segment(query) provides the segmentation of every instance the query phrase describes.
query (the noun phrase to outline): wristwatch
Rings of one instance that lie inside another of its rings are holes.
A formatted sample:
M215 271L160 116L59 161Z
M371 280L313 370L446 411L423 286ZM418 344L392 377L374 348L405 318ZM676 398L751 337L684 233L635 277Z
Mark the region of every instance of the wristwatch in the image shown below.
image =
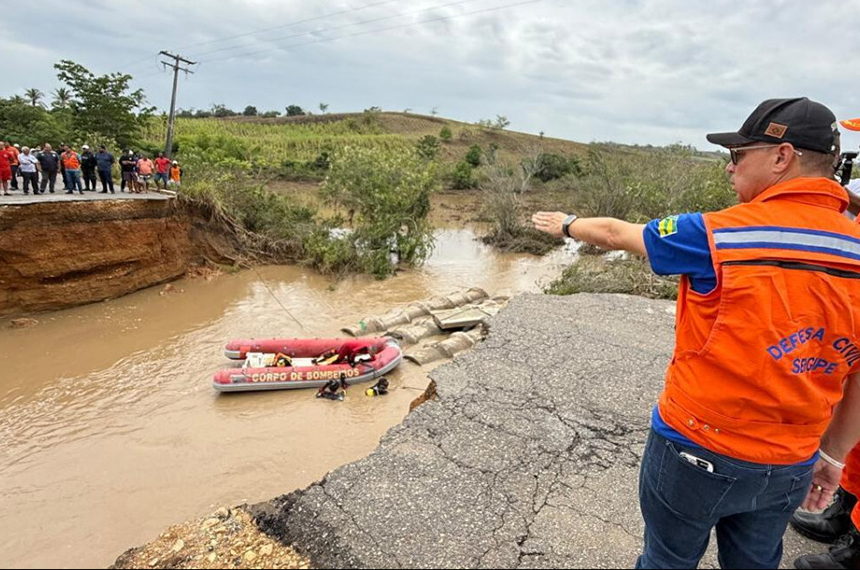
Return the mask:
M562 231L565 236L569 238L573 238L572 237L569 232L569 226L579 217L574 214L570 214L565 219L562 224Z

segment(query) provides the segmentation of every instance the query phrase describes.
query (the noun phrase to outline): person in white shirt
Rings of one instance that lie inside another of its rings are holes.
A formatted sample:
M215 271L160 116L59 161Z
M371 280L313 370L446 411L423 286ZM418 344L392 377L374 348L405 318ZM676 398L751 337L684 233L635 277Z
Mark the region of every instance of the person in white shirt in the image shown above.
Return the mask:
M18 170L23 179L23 188L24 194L29 194L29 186L32 185L34 196L39 194L37 169L39 162L35 155L31 153L30 148L26 146L22 148L18 158L19 164Z

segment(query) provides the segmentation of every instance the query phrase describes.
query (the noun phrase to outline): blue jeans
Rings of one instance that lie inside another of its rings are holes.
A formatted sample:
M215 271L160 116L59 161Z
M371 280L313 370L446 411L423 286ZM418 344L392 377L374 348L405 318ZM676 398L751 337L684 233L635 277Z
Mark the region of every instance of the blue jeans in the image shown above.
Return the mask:
M65 175L68 188L69 191L74 191L76 188L79 192L83 192L81 180L81 171L77 170L65 170Z
M651 431L642 462L640 476L640 504L645 523L644 551L637 561L636 568L696 568L708 545L711 529L715 527L721 568L778 568L783 554L782 538L790 518L806 497L812 478L812 465L797 466L765 465L741 461L696 447L689 447L672 442ZM693 465L681 456L683 452L712 464L715 471Z

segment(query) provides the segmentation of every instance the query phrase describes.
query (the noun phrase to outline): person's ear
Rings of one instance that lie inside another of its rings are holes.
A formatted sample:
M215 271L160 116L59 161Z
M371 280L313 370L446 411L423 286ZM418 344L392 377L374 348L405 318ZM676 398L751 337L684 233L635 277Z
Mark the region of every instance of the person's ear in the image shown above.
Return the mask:
M772 170L776 173L783 173L790 167L792 162L796 157L792 144L784 143L777 147L776 151L773 156Z

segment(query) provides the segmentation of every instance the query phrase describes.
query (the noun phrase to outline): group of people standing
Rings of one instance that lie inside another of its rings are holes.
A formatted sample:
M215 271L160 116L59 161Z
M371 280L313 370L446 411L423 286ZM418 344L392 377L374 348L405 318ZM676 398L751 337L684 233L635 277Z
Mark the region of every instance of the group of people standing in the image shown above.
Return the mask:
M53 194L59 173L66 193L97 191L97 178L101 183L101 193L115 193L113 178L113 169L118 160L102 145L94 154L88 145L82 145L80 154L70 145L61 144L59 153L49 144L33 149L26 146L21 148L8 142L0 141L0 188L4 196L11 196L10 190L19 190L18 176L21 177L20 189L28 196L32 187L32 195L45 194L46 190ZM178 188L181 184L182 170L178 162L166 157L160 152L154 161L144 153L137 154L129 148L119 157L119 165L121 176L120 192L140 193L148 191L150 182L154 178L156 189Z

